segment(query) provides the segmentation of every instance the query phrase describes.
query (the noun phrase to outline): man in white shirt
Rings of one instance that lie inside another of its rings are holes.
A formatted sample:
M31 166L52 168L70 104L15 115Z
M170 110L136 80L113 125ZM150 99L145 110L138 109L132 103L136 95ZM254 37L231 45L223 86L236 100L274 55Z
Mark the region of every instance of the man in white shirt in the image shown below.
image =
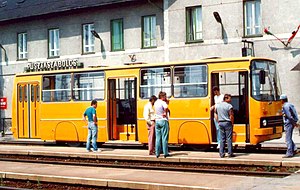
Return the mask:
M159 94L159 98L154 104L155 112L155 116L156 120L155 123L156 143L155 150L156 148L156 157L158 158L160 154L161 150L161 146L162 147L163 153L165 158L169 156L168 151L169 128L168 115L169 112L168 108L168 104L165 102L167 101L165 92L160 92Z
M214 86L213 88L214 98L214 102L215 104L211 107L211 111L214 110L215 110L216 105L222 102L223 102L224 96L224 95L220 93L220 90L218 86ZM214 113L214 123L216 128L216 132L217 138L218 148L220 145L220 128L218 123L216 119L216 115Z
M153 108L154 104L157 99L158 98L154 95L153 94L150 98L148 103L144 106L144 110L143 114L144 118L146 121L146 123L148 131L148 145L149 155L154 155L155 153L154 147L155 139L155 112Z

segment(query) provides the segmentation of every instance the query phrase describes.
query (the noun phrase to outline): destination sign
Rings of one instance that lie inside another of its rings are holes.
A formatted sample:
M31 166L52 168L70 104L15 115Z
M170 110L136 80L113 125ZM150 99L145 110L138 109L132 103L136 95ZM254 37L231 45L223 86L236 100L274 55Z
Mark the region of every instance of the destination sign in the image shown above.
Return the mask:
M68 59L66 60L56 60L52 61L36 62L31 62L25 67L25 71L27 72L38 71L55 70L68 69L82 68L84 64L80 63L79 63L78 59Z

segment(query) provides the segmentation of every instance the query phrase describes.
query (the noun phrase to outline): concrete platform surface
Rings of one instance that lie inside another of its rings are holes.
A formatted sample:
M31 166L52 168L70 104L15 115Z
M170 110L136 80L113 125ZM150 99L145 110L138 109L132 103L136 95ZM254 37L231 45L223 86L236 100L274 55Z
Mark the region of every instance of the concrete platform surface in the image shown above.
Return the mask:
M2 178L29 179L38 181L59 182L78 184L85 184L112 187L139 189L210 189L248 189L263 190L290 189L300 189L300 172L284 178L276 178L241 176L210 174L198 174L186 172L154 171L149 170L147 171L142 170L109 168L98 168L74 166L60 166L48 164L36 164L9 162L0 161L0 174ZM147 150L133 149L123 149L103 148L101 153L86 152L85 147L73 148L75 147L43 146L5 145L0 145L0 154L7 154L46 155L72 157L97 158L110 159L123 159L180 162L207 163L222 163L244 165L253 165L251 164L266 166L295 166L300 167L300 153L292 158L282 158L283 155L279 154L236 153L237 157L231 158L219 158L218 152L184 151L170 151L171 157L165 158L161 157L157 159L155 156L149 156ZM274 145L278 144L283 145L282 140L272 140L277 142L266 142ZM293 139L298 142L298 136Z
M153 155L148 155L148 150L134 149L123 149L105 148L101 148L102 151L99 153L87 152L84 147L77 147L45 146L36 146L4 145L0 145L0 154L13 154L36 155L40 155L72 157L90 158L113 159L135 160L162 161L178 162L201 163L207 164L212 163L228 164L239 165L247 165L270 166L291 166L300 167L300 152L292 158L282 158L283 154L266 154L244 153L235 153L236 157L232 158L220 158L218 152L185 151L171 151L170 154L172 156L165 158L161 157L157 158Z
M299 189L300 185L300 174L295 174L291 176L283 178L277 178L257 177L210 174L203 174L184 172L178 172L147 170L124 169L110 168L99 168L75 166L62 166L47 164L15 163L17 162L4 162L0 161L0 174L2 178L23 179L36 181L40 183L47 182L62 182L67 183L100 186L123 188L140 189L162 189L166 190L187 189L227 189L232 190L239 189L251 189L264 190L268 189L272 190L279 189Z

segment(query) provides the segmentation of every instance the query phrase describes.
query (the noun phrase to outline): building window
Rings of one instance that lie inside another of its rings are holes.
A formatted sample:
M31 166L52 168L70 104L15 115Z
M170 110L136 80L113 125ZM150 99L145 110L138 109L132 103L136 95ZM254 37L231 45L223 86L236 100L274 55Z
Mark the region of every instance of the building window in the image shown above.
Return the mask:
M18 36L18 58L19 60L26 59L27 59L27 33L19 33Z
M123 23L123 19L119 19L115 20L112 20L111 23L111 50L113 51L117 51L124 50L124 38Z
M261 10L260 5L261 7L261 1L259 0L253 0L251 1L246 1L244 4L244 8L245 28L245 32L244 30L245 36L253 35L257 35L261 34Z
M59 41L59 29L50 29L49 32L48 36L49 40L49 57L58 57L59 55L60 48Z
M93 53L95 52L94 47L94 43L95 37L93 36L91 31L95 30L94 29L94 24L84 24L83 27L83 51L84 55L86 53Z
M186 9L186 14L187 20L186 24L187 32L186 36L187 42L203 41L202 40L202 18L202 7L200 6L196 7L190 7Z
M144 16L142 19L142 46L143 48L147 48L156 47L157 46L156 41L156 16Z

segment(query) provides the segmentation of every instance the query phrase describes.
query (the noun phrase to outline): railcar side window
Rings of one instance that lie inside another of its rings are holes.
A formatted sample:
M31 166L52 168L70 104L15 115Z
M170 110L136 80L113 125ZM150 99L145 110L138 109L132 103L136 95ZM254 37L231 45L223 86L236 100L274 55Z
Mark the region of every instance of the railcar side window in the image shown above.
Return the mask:
M35 100L35 93L34 95L35 91L34 93L34 87L35 86L31 85L31 102L34 102Z
M104 77L104 73L102 72L100 72L95 73L76 73L74 74L73 87L73 97L75 100L84 101L89 101L94 99L103 100L104 98L104 83L105 85Z
M18 93L19 91L19 102L22 102L23 100L23 90L22 92L23 89L21 85L18 86L19 90Z
M27 85L25 85L24 88L24 101L27 102L27 92L28 94L27 89Z
M42 100L45 102L63 102L70 101L71 99L71 75L69 74L59 74L57 75L53 75L43 76L43 81Z
M146 99L153 95L159 96L158 95L160 91L162 91L166 92L169 97L171 96L171 69L167 67L163 68L158 68L142 69L141 72L141 78L140 93L140 97Z
M173 80L174 86L174 97L186 98L195 97L203 97L207 95L207 85L208 87L207 78L207 66L205 65L198 65L194 66L179 66L174 68L174 76Z

